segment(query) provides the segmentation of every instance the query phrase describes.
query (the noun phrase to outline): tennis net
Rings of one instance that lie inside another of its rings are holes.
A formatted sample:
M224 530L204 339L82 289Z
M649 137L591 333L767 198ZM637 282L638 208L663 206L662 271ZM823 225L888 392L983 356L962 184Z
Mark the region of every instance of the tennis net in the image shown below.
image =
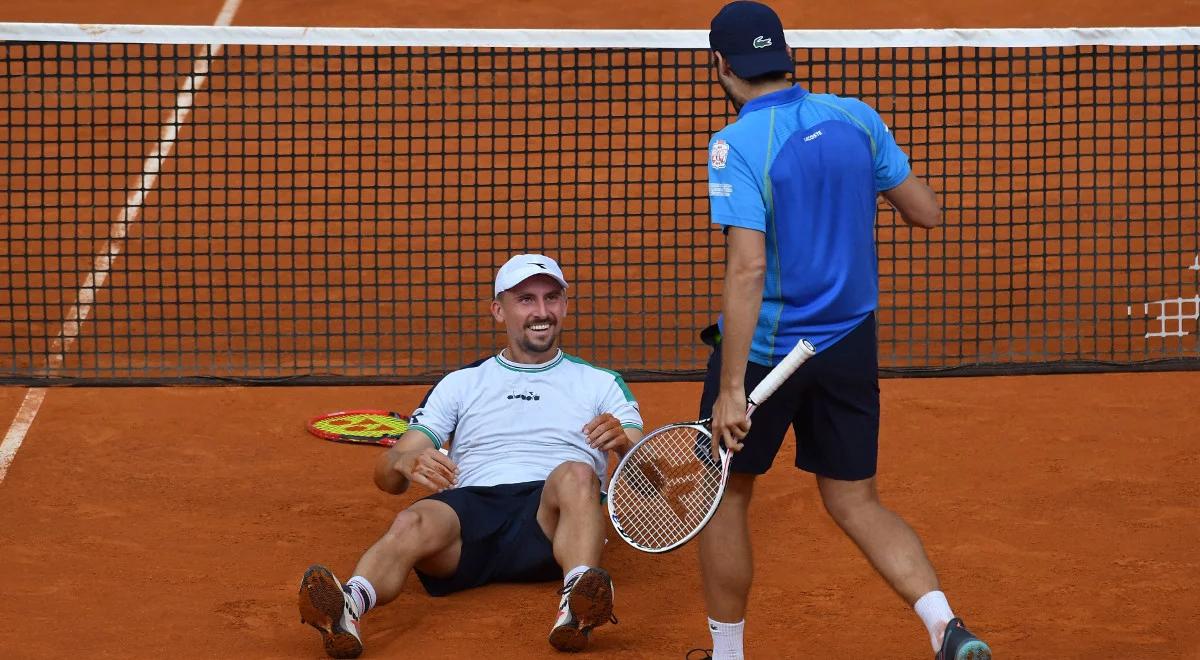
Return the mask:
M573 285L566 349L636 380L696 378L708 354L696 334L717 318L724 238L709 224L705 166L707 138L732 119L728 103L714 81L702 31L402 30L4 24L0 26L0 378L5 382L184 382L223 379L271 382L425 382L502 346L502 333L486 312L494 269L514 252L541 251L560 259ZM877 231L881 281L880 362L886 374L1009 373L1200 367L1200 256L1197 167L1199 28L1134 29L793 31L798 81L813 91L858 96L878 109L944 206L944 226L928 234L904 227L883 207Z

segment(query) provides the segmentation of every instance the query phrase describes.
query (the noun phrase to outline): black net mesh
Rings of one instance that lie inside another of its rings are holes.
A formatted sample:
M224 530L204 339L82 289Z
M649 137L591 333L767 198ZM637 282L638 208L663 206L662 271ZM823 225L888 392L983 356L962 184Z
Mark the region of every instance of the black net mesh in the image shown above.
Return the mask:
M214 54L205 46L2 42L0 48L0 375L7 382L166 382L208 378L277 381L428 381L503 345L503 334L486 313L495 269L514 252L543 251L559 259L573 284L565 348L635 379L697 377L708 353L696 334L717 317L724 239L709 223L705 166L707 138L732 118L704 50L227 46ZM798 79L812 91L859 96L879 110L923 177L941 194L945 225L929 234L902 226L887 208L879 213L880 361L888 373L967 373L1198 366L1200 283L1197 159L1197 47L797 49Z

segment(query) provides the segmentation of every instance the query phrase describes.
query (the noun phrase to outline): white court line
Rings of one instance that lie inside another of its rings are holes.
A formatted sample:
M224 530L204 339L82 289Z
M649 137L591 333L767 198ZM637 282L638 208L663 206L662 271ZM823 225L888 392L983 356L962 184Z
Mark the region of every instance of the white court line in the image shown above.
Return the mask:
M222 27L231 26L233 18L241 3L241 0L226 0L215 21L213 26Z
M0 483L2 483L7 471L13 460L46 395L46 388L31 388L28 389L14 420L0 445Z
M95 302L97 290L103 286L121 250L129 229L138 219L146 197L153 189L166 158L170 155L179 132L191 111L195 92L200 89L208 76L210 59L217 56L222 48L221 44L202 45L193 64L193 70L178 94L175 107L164 123L159 141L145 161L142 173L130 192L125 206L111 225L108 238L94 259L93 271L86 276L74 303L68 311L58 334L51 344L47 365L51 374L61 368L66 354L77 337ZM0 446L0 482L1 484L46 396L46 388L29 388L21 405ZM226 0L213 25L221 27L230 25L242 0Z
M193 71L178 94L175 107L164 123L159 141L144 162L142 173L130 192L126 204L110 227L109 237L95 258L92 270L77 293L76 303L69 309L59 334L50 346L49 368L54 371L62 366L67 351L78 336L81 323L89 316L98 289L103 286L114 263L121 251L129 229L138 219L145 199L153 189L163 165L173 149L179 132L191 111L195 92L200 89L208 76L210 58L217 56L222 48L221 44L202 45L193 64ZM226 0L215 22L215 26L228 26L242 0Z

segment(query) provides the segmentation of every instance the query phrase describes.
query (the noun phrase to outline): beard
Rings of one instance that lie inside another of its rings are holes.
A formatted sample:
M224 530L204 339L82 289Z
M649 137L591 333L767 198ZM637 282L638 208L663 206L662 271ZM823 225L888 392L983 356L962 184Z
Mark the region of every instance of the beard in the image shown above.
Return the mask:
M525 352L533 354L537 354L547 352L556 346L557 336L553 335L545 340L534 340L523 336L517 343L520 348Z
M526 353L537 354L547 352L555 347L560 333L560 327L556 321L550 321L552 331L547 338L533 338L523 333L516 340L517 345Z

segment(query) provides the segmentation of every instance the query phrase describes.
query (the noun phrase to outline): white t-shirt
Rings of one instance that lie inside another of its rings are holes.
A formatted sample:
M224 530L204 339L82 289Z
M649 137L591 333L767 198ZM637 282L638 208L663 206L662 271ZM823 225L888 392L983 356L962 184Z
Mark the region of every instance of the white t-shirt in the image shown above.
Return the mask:
M642 421L636 401L618 373L593 366L560 350L550 362L534 365L516 364L500 354L446 375L433 389L410 418L410 428L423 432L439 447L450 442L450 457L459 467L457 486L487 486L545 480L554 469L566 461L576 461L591 465L602 482L607 478L607 453L589 447L582 427L601 413L612 413L624 427L642 429Z

